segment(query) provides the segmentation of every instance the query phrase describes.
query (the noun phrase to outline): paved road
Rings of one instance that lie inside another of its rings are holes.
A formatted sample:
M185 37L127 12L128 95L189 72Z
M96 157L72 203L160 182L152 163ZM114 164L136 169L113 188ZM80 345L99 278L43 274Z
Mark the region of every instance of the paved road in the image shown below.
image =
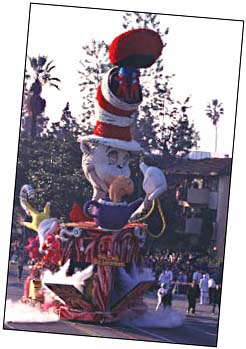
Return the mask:
M183 316L184 320L181 326L174 328L164 328L167 321L167 317L165 311L161 309L156 314L154 310L156 304L156 300L155 296L150 294L144 298L152 315L156 317L152 323L150 318L150 324L144 325L142 323L132 324L128 321L125 323L120 323L97 325L68 321L38 322L11 322L5 323L4 328L12 330L20 330L36 332L43 332L89 336L124 339L183 344L197 345L216 346L218 323L218 316L211 315L211 306L197 304L196 317L185 315L186 302L185 297L181 295L175 295L173 302L174 315ZM16 301L21 297L23 288L23 281L18 282L15 276L14 267L11 265L8 283L7 294L7 298Z

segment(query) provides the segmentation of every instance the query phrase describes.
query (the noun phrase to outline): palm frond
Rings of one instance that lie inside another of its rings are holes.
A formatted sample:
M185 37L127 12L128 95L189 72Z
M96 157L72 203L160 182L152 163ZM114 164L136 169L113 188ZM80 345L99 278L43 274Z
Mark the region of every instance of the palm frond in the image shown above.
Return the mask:
M53 69L56 67L54 65L52 66L48 69L46 68L47 73L48 73Z
M51 61L47 63L46 68L46 70L50 68L49 67L54 61L55 60L51 60Z
M47 60L47 57L45 56L38 56L38 66L43 67L45 64Z
M55 81L60 82L62 81L58 78L54 77L47 79L50 81Z
M36 69L38 65L37 59L34 57L29 57L31 67L34 69Z
M50 86L52 86L58 89L59 90L60 90L59 86L55 84L51 83L50 82Z

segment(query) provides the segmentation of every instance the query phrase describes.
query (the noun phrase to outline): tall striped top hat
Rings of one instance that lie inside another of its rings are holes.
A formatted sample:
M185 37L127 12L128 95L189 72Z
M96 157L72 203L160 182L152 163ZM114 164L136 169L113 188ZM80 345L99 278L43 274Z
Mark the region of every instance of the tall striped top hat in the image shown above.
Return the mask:
M137 110L142 100L141 90L139 100L135 101L127 102L119 98L115 93L114 78L118 73L119 67L124 66L135 68L140 68L147 67L153 64L160 55L163 47L159 34L149 29L135 29L122 34L114 39L109 48L109 56L111 63L118 66L111 69L103 78L98 88L96 97L97 103L97 121L92 135L82 136L80 140L94 143L98 143L130 151L141 151L142 149L138 143L132 138L131 131L131 127L134 122Z

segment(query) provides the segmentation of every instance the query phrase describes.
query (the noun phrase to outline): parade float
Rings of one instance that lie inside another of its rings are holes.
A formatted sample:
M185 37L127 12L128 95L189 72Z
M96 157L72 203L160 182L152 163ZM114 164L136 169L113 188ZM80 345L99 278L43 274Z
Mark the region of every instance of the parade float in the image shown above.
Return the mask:
M142 250L148 230L146 218L157 206L163 224L161 234L165 228L165 222L158 197L166 190L166 178L160 169L141 163L140 168L143 175L142 187L145 193L145 198L138 198L132 202L126 202L125 198L133 193L134 187L129 166L129 162L133 154L140 155L144 150L132 137L131 130L139 106L142 101L141 77L140 69L151 67L162 53L163 43L158 33L148 29L135 29L124 33L115 38L109 48L109 57L113 67L103 78L97 90L97 119L93 134L80 136L79 141L82 152L82 169L93 189L93 196L82 207L75 205L71 208L70 222L61 223L58 218L50 218L50 206L48 202L42 212L35 211L29 200L36 194L30 185L24 185L21 190L20 197L21 206L31 218L31 222L23 222L23 225L35 231L37 236L29 239L29 244L26 248L33 263L30 269L30 274L25 281L22 301L40 305L43 310L55 311L61 319L86 321L99 323L116 321L125 316L138 316L144 312L146 307L143 301L143 294L156 283L153 278L143 267Z

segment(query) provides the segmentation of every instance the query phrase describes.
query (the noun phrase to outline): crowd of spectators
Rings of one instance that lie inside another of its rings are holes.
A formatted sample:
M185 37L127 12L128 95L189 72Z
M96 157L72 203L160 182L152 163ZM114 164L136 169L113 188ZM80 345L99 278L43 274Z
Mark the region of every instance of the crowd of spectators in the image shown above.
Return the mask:
M212 305L212 313L215 314L216 307L220 308L221 284L221 266L218 268L213 268L206 262L202 262L199 253L183 252L171 252L168 250L163 250L160 252L144 256L144 263L146 268L151 268L156 280L156 286L151 290L155 292L158 288L157 295L158 300L157 302L156 311L158 310L161 304L162 304L164 308L172 306L173 293L186 295L188 304L187 307L187 313L190 314L195 315L196 303L199 299L200 305Z
M18 259L19 254L24 250L24 247L22 241L18 239L15 239L11 241L10 250L10 262L12 263L16 263Z
M182 251L174 252L167 249L151 254L146 254L144 257L144 266L147 268L151 268L156 280L159 284L168 282L168 277L175 285L175 293L186 293L188 285L192 283L194 279L199 286L200 280L204 274L206 277L213 276L216 283L221 283L220 267L215 268L208 265L208 262L201 261L201 255L197 252Z

